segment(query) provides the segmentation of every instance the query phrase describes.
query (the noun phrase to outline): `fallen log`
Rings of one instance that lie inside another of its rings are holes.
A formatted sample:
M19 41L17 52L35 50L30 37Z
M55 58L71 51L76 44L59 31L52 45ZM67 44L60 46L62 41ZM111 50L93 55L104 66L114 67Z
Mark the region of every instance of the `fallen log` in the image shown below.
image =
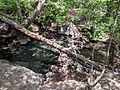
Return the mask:
M56 48L62 52L65 52L63 53L67 54L68 57L72 58L72 60L80 60L88 64L89 64L98 70L101 70L103 71L101 72L103 73L94 80L95 81L89 82L90 86L95 86L99 81L102 77L105 71L105 69L102 70L103 69L102 68L103 66L98 63L97 63L86 58L82 55L77 54L73 52L68 48L66 48L58 44L57 43L50 40L44 37L43 36L32 32L23 27L21 24L17 23L16 22L9 19L4 16L3 17L0 13L0 20L10 25L16 29L20 31L26 35L30 37L44 42Z
M62 52L63 52L68 55L68 57L72 58L73 60L77 60L75 59L80 60L86 63L94 66L94 68L96 68L100 70L102 70L102 64L92 61L82 55L77 54L73 52L68 48L66 48L58 44L57 43L50 40L44 37L43 36L32 32L23 27L21 24L17 23L16 22L11 20L0 14L0 20L10 25L16 29L20 31L26 35L37 40L43 41L44 42L50 45L51 46L55 47L56 48Z

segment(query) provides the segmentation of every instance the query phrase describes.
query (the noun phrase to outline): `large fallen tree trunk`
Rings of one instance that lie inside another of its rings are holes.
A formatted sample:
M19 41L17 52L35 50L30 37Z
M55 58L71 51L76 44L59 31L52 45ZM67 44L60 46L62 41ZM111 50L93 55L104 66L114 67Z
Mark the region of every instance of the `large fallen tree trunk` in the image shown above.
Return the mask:
M82 61L94 66L96 68L100 70L102 70L102 66L99 64L86 58L82 55L77 54L73 52L68 48L66 48L50 40L46 38L41 35L39 35L28 30L22 26L22 25L15 22L11 20L0 14L0 20L12 26L13 27L14 27L18 30L30 37L44 42L52 46L65 53L74 60L78 59L76 60L80 59L78 60L82 60Z

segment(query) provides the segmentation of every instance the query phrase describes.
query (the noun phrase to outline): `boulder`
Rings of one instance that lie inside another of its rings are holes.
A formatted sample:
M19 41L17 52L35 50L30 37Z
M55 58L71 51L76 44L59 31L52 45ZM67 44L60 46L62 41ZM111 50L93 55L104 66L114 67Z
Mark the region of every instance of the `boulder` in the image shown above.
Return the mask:
M42 74L38 74L27 68L21 66L15 65L13 65L6 60L0 60L0 90L90 90L88 89L87 88L87 83L82 81L72 80L66 80L66 79L62 81L58 81L54 82L55 81L50 81L49 83L45 83L45 80L47 80L47 76L45 79ZM102 78L97 84L94 88L96 90L120 90L120 75L115 73L111 71L106 69L106 71ZM99 74L100 76L100 71L99 73L98 71L94 77L94 80ZM83 76L82 78L84 78Z
M41 79L40 74L37 74L30 70L24 67L19 66L15 65L11 65L8 61L4 60L0 60L0 90L39 90L40 86L41 88L42 82L42 77Z

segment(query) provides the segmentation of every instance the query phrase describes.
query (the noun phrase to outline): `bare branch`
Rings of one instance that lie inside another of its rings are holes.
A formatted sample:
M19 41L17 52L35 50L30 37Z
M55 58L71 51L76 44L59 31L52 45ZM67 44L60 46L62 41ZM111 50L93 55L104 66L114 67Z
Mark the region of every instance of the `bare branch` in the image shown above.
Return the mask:
M18 11L20 17L21 23L23 19L23 18L20 5L20 1L18 0L16 0L16 4Z
M109 44L106 56L106 61L108 61L108 59L110 51L113 38L113 36L115 32L116 27L118 19L119 14L118 16L118 14L120 5L120 0L118 0L118 5L116 11L114 20L113 27L110 38Z
M30 13L28 17L25 21L24 19L23 25L24 24L26 28L30 26L32 22L40 13L41 8L45 2L45 0L38 0L38 4L34 11L32 13L31 11L31 15Z
M101 75L100 73L100 77L99 75L92 83L90 80L88 82L90 86L94 87L100 80L105 72L105 66L104 65Z

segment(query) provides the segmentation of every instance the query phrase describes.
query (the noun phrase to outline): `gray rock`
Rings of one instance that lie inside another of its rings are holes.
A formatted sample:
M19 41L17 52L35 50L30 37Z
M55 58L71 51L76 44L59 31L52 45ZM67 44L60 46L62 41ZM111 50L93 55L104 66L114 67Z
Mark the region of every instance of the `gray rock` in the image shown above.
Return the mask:
M34 72L33 71L21 66L13 65L11 65L8 61L4 60L0 60L0 90L89 90L87 89L86 88L87 83L85 82L73 80L69 80L57 81L58 82L50 81L49 83L45 83L43 80L45 79L40 75L42 74L38 74ZM101 80L97 84L94 88L96 90L120 90L120 75L114 75L111 71L107 70L105 74L103 76ZM99 73L100 75L100 72L99 72L95 74L97 77Z
M10 64L8 64L10 63L4 60L0 60L0 90L40 90L41 85L42 83L42 79L39 74L37 74L30 70L24 67L18 66L14 66Z

